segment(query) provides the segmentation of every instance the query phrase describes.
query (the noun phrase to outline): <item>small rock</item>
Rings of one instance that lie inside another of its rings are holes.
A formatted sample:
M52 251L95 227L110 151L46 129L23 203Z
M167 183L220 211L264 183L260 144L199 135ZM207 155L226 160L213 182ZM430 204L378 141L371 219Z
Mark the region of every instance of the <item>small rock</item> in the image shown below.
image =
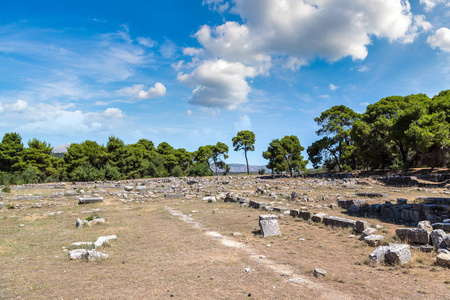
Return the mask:
M438 254L437 258L436 263L441 266L444 267L450 268L450 254L440 253L442 254Z
M375 247L379 246L380 242L384 239L384 236L380 235L370 235L365 237L364 236L364 241L368 244L373 247Z
M79 218L77 218L76 222L75 226L76 224L76 228L82 228L83 224L83 221Z
M325 277L327 273L326 270L319 268L315 268L314 271L314 276L318 278Z

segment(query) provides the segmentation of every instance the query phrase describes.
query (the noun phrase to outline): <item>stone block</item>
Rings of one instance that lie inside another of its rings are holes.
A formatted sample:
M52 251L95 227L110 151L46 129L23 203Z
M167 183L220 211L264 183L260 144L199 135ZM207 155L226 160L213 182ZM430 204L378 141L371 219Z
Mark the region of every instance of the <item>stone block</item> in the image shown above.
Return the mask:
M299 215L300 215L301 218L307 221L309 221L312 217L312 213L307 211L300 211Z
M450 254L442 253L440 254L438 254L437 257L436 263L441 266L444 267L450 268Z
M387 262L391 264L404 264L408 262L412 259L410 251L410 246L406 244L390 244L387 252L385 257L386 261Z
M103 197L80 197L79 200L78 204L87 204L94 203L103 202Z
M263 237L266 237L276 235L281 235L281 234L278 223L278 217L275 215L260 215L259 218L259 224Z
M373 247L377 247L385 237L381 235L371 235L364 237L364 241L368 244Z
M445 231L446 233L450 233L450 223L434 223L433 225L432 223L432 228L435 229L441 229Z
M167 199L180 198L184 197L184 194L164 194L164 197Z
M389 248L388 246L378 246L373 252L369 254L369 259L375 261L376 263L380 263L384 261L385 257L386 254Z
M446 244L444 242L445 236L446 238L446 232L441 229L434 229L430 234L430 238L432 245L436 248L445 248L446 246Z
M297 209L291 209L290 211L290 215L293 217L295 217L299 216L300 211Z
M327 214L323 213L318 213L314 215L313 214L312 218L311 218L313 222L323 223L321 222L323 222L323 218L328 216Z
M400 229L396 229L396 234L398 238L402 241L409 243L416 244L427 244L429 241L429 233L426 229L416 228L398 228Z
M357 220L355 224L355 230L357 233L361 233L365 230L369 228L369 225L367 221L359 220Z

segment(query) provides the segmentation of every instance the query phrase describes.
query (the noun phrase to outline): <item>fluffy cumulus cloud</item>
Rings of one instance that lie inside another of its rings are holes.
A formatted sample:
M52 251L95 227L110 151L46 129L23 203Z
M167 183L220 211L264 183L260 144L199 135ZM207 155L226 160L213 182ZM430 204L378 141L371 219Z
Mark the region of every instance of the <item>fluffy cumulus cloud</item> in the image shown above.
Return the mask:
M222 13L229 9L229 3L224 0L203 0L202 4L204 5L208 5L211 10L214 10L219 12Z
M149 88L146 92L145 87L143 84L137 84L130 87L125 87L117 91L117 95L128 97L132 97L139 100L147 99L164 96L166 93L166 88L163 84L158 82L154 86Z
M251 89L246 80L248 78L253 78L257 73L256 69L244 65L240 63L233 63L223 60L205 60L192 72L188 74L180 72L177 79L182 82L195 87L192 93L191 103L197 105L208 107L218 107L230 110L236 109L237 106L247 101L247 96Z
M182 81L188 82L196 87L193 93L192 104L230 108L246 102L250 88L245 80L254 76L268 73L272 67L277 65L294 70L317 58L335 61L345 57L350 57L355 60L364 60L368 53L367 47L374 38L386 39L391 42L410 43L422 32L431 29L431 24L426 21L424 16L411 14L409 1L399 0L235 0L231 1L215 0L204 0L203 4L208 5L213 10L220 10L221 5L229 3L231 12L238 14L243 22L230 21L218 26L213 27L206 25L202 26L195 35L202 48L198 49L190 48L185 49L183 54L193 56L192 63L187 66L195 69L190 74L179 77ZM231 76L224 68L212 67L213 65L232 66L239 65L241 70L252 70L252 75L238 75L234 79L238 83L237 87L227 84ZM207 68L212 79L208 80L198 74ZM239 93L239 99L232 102L229 96L234 93ZM224 83L217 82L217 78L229 79ZM214 75L213 71L219 73Z
M136 98L140 100L145 99L153 98L158 97L165 95L166 91L166 89L164 85L163 84L158 82L152 87L148 90L147 91L143 90L139 91L139 92L136 97Z
M124 117L124 115L120 109L116 108L108 108L102 113L103 115L103 116L109 119L120 119Z
M330 82L329 87L329 89L332 91L334 91L338 89L340 87L333 85L335 84L331 84Z
M434 33L434 35L428 37L427 41L433 49L438 48L439 48L444 51L449 52L450 52L450 29L444 27L439 29Z

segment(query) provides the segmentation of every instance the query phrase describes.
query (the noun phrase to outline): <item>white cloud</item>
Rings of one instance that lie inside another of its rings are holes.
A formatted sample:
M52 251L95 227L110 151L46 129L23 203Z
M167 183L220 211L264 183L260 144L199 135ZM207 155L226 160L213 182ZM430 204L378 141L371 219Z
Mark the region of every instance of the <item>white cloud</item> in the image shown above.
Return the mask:
M105 106L109 104L107 102L99 101L98 101L94 104L97 106Z
M203 4L209 6L213 10L219 10L218 6L230 3L235 4L230 10L241 17L242 22L230 21L215 27L204 25L194 34L204 51L186 47L183 54L193 56L191 64L176 66L178 67L197 68L189 75L178 76L180 80L195 85L192 103L212 107L236 108L237 104L245 102L250 88L246 79L262 74L267 75L275 64L295 71L317 58L321 58L333 62L348 56L357 61L365 59L368 53L367 47L371 44L373 38L390 40L388 42L411 43L422 32L431 29L431 24L426 21L424 16L411 14L409 1L400 0L235 0L231 1L215 0L204 0ZM249 68L254 71L251 76L238 74L235 79L238 84L234 89L230 84L218 82L218 78L229 78L223 68L210 68L208 74L214 79L208 80L197 74L207 66L212 65L214 61L229 65L240 65L242 69ZM233 91L240 91L237 100L232 100L230 96Z
M208 5L209 7L209 9L217 11L220 13L222 13L229 9L229 4L227 1L223 0L203 0L202 3L202 5Z
M161 83L157 82L154 86L150 88L146 91L144 89L145 86L142 84L136 84L130 87L126 87L122 88L116 92L118 95L128 97L132 97L139 100L148 99L158 97L165 95L166 91L166 90L165 86Z
M137 40L138 43L146 47L150 47L149 48L153 47L156 43L156 42L149 38L142 37L138 37Z
M178 48L175 43L169 40L166 40L160 47L160 52L163 57L166 58L170 59L175 57L177 52Z
M319 95L318 97L323 99L327 99L331 97L330 96L326 94L322 95Z
M11 128L17 123L16 131L20 132L36 134L60 134L72 136L82 135L94 132L98 132L104 130L118 128L122 123L121 119L125 117L121 110L116 108L109 108L102 112L83 112L80 110L68 110L67 106L43 104L42 103L35 106L29 106L21 115L20 120L13 116L7 117ZM112 118L116 121L111 122Z
M424 10L427 12L431 11L436 5L442 3L446 3L447 0L420 0L420 4L423 4L424 6ZM450 3L447 3L448 6Z
M238 121L234 123L234 129L235 131L250 130L252 129L252 126L250 118L246 115L243 115L239 117Z
M329 87L329 89L332 91L334 91L338 89L340 87L333 85L335 84L331 84L330 82Z
M366 66L362 66L358 68L358 72L366 72L370 70L370 67Z
M108 108L102 113L104 117L111 119L120 119L124 117L124 115L120 109L116 108Z
M200 48L188 47L187 48L183 48L183 54L189 56L197 56L202 54L204 50Z
M178 80L182 82L195 87L193 91L190 103L197 105L209 107L215 107L224 108L230 110L236 109L239 105L248 101L247 96L251 89L246 80L247 78L251 78L257 75L257 71L253 67L248 67L240 63L231 63L224 60L208 60L203 62L190 74L178 73Z
M19 99L16 103L10 104L5 105L2 107L0 102L0 113L3 112L24 112L28 107L28 103L25 101Z
M433 49L438 48L439 48L444 51L449 52L450 52L450 29L444 27L437 29L434 35L428 37L427 41Z
M188 110L186 111L187 115L191 116L189 115L193 115L193 111L192 110Z
M165 95L166 91L166 90L165 86L161 83L157 82L159 83L157 83L147 91L142 90L137 94L135 98L139 100L146 99L148 99L158 97Z

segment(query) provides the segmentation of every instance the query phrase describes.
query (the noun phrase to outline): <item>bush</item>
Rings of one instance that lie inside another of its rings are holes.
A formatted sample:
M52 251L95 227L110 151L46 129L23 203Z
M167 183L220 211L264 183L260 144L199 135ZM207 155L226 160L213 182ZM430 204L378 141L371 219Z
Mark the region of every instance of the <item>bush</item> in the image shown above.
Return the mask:
M189 176L211 176L212 174L211 170L210 172L209 164L207 162L203 162L201 163L197 163L192 166L189 170Z
M70 177L72 181L86 181L103 180L105 175L104 170L98 170L93 167L90 163L86 163L82 165L77 167L70 173Z
M171 176L175 177L179 177L183 176L183 172L182 168L178 165L176 166L172 169Z
M39 169L37 167L33 166L30 165L22 173L22 177L24 182L27 183L35 183L38 181L38 177L40 173Z
M6 184L1 191L5 193L10 193L11 191L11 189L9 185L7 184Z
M265 173L265 169L259 169L258 172L259 175L264 175Z
M116 180L120 179L121 175L118 169L108 163L105 167L104 170L104 178L107 180Z

